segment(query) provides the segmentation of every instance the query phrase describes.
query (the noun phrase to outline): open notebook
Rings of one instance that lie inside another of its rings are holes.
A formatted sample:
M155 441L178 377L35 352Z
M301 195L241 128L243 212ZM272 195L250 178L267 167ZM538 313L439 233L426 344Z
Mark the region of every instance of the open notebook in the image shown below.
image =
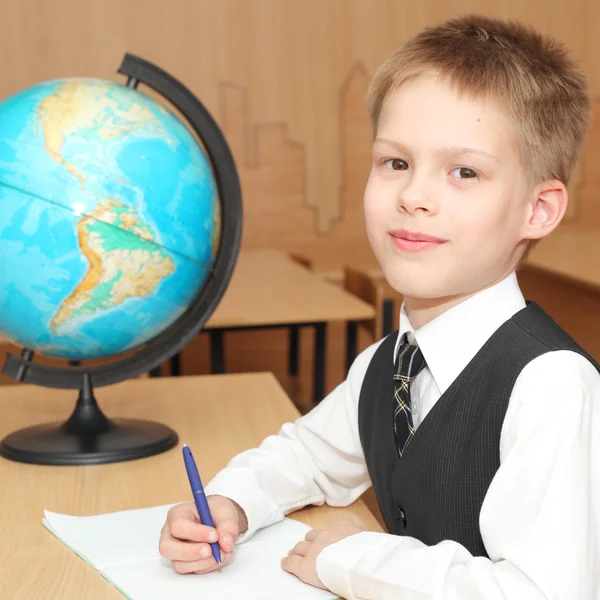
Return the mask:
M328 600L338 597L305 584L280 568L280 560L294 544L301 540L309 529L306 525L287 518L275 525L260 531L247 541L237 546L231 563L216 572L203 575L180 575L173 570L169 562L158 554L159 535L170 505L85 517L77 517L45 511L44 526L131 600L163 600L171 597L180 600L234 600L238 598L246 600Z

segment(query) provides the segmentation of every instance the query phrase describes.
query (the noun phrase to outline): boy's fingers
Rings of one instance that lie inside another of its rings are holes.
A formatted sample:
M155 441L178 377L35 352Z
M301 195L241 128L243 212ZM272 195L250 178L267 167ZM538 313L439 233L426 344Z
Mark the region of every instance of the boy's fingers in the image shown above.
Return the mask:
M232 552L234 548L235 543L234 539L227 535L226 536L219 538L219 545L222 551L227 552Z
M222 554L221 560L221 564L217 564L211 553L211 557L207 559L195 561L172 561L173 567L177 573L184 574L194 573L199 574L207 573L215 570L228 563L231 559L231 553Z
M203 525L197 522L181 518L171 521L169 529L170 533L172 536L181 540L185 540L195 542L206 542L217 541L212 539L210 534L214 532L214 528Z
M182 503L184 504L179 504L172 507L169 510L167 514L167 522L172 522L179 519L187 519L195 522L199 522L197 512L194 503Z
M209 544L203 543L183 542L172 538L163 540L159 543L159 552L163 557L173 561L179 561L190 562L204 560L212 556L212 550Z
M206 573L215 570L219 567L212 556L210 558L197 561L172 561L173 567L176 572L180 574L199 573L197 574Z
M288 557L292 555L298 555L302 557L305 557L307 553L311 546L311 543L307 541L301 541L294 546L288 553Z
M281 563L281 567L286 571L297 576L299 576L303 558L297 554L292 554L282 559Z
M313 529L308 532L307 533L305 537L306 540L311 542L314 541L322 530L320 529Z
M219 546L226 552L233 552L235 542L239 534L239 527L234 522L228 521L217 526L217 530L219 535Z

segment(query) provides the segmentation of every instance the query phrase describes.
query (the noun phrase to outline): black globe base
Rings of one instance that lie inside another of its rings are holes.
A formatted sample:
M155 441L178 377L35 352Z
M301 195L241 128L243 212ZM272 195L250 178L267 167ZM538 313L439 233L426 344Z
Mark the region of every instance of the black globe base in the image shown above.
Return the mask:
M109 420L101 411L94 396L89 374L84 374L82 384L76 406L70 418L64 423L43 424L22 429L9 434L0 444L0 455L8 459L24 463L50 465L80 465L101 464L119 462L147 457L169 450L177 444L178 436L173 430L162 424L144 420L122 419Z
M30 427L16 431L6 437L0 444L0 455L8 459L25 463L49 465L83 465L111 463L132 460L150 456L169 450L177 444L178 436L172 429L155 422L139 420L118 419L109 422L109 428L101 432L70 432L64 424L47 424Z

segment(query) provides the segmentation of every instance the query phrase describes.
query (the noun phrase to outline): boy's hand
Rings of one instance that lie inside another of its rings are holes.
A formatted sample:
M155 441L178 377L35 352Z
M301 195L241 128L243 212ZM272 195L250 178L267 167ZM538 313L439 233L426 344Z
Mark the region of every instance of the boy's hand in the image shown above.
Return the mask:
M316 561L319 554L324 548L347 537L363 531L360 527L348 522L340 522L326 529L313 529L306 534L304 541L300 542L290 550L286 558L282 560L281 565L283 569L296 576L304 582L319 588L326 589L317 574Z
M218 541L221 549L221 565L229 563L237 537L247 529L246 515L239 505L230 499L222 496L211 496L207 498L215 528L201 525L194 501L174 506L168 512L166 522L162 529L159 544L159 551L162 557L171 560L176 573L206 573L220 568L213 557L210 543Z

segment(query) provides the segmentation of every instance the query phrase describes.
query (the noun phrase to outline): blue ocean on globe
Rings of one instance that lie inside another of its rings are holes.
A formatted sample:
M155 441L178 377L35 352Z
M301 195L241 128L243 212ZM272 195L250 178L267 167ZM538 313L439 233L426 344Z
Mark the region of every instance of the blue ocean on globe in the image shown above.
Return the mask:
M48 81L19 92L0 103L0 333L17 344L54 357L83 360L115 355L142 345L166 329L194 302L206 283L214 263L219 226L217 193L211 165L197 140L175 114L141 91L106 80L84 78Z

